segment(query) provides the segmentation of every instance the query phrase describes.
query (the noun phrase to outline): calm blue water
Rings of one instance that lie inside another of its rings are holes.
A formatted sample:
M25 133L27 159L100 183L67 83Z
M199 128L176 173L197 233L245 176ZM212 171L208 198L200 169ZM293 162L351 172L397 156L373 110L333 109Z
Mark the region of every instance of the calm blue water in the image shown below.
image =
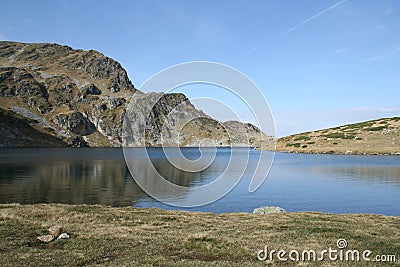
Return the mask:
M374 213L390 215L400 215L400 156L317 155L276 153L274 162L269 175L260 188L254 193L248 193L251 172L255 170L252 166L261 151L250 150L250 166L243 178L233 190L224 197L211 204L185 210L208 211L217 213L228 212L250 212L255 208L266 205L282 207L289 211L316 211L338 213ZM58 149L0 149L0 203L36 203L103 204L115 206L158 207L169 209L177 209L154 200L141 190L133 180L126 166L121 149L111 148L100 148ZM206 184L213 180L224 171L231 152L230 148L219 149L214 162L204 171L196 173L182 171L169 164L161 150L152 148L150 153L153 164L160 174L177 184L191 187ZM192 160L199 156L198 150L185 148L182 153ZM190 193L184 197L191 198Z

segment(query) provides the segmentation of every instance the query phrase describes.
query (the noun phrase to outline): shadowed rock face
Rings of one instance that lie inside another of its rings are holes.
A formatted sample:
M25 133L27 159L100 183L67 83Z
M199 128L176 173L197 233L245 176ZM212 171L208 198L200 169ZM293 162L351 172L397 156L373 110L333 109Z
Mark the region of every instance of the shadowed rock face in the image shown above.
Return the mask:
M78 112L73 112L69 114L60 114L55 116L53 120L54 123L58 125L64 129L68 130L78 135L80 135L84 136L89 135L95 132L97 130L96 129L94 125L88 118L84 117L82 113Z
M35 80L31 74L25 70L12 67L5 67L0 69L0 81L2 84L2 89L0 92L0 96L7 97L15 97L13 96L26 97L37 96L46 99L48 98L48 93L44 86Z
M84 87L82 91L83 93L83 97L86 97L88 95L100 95L102 93L100 89L99 89L93 84L88 84L88 85Z
M0 41L0 107L5 111L11 111L15 113L9 120L16 116L27 120L27 124L38 132L55 138L61 142L52 142L52 146L122 146L122 127L129 101L134 94L138 104L130 106L129 112L143 110L147 100L156 97L160 98L143 119L143 129L131 129L137 134L142 130L145 137L136 136L134 144L141 144L149 146L172 145L197 146L202 140L207 139L206 144L225 145L240 145L247 144L252 147L266 137L258 129L239 122L222 124L196 109L183 94L158 94L154 93L144 94L136 89L129 79L127 73L118 62L96 51L75 50L69 47L55 44L31 44ZM15 139L8 139L2 146L19 146L18 140L18 132L14 132ZM31 137L31 146L44 145L35 137ZM236 134L244 130L251 138L251 142L246 141L247 136ZM0 129L0 137L5 137L8 133ZM233 133L234 139L226 135L226 130Z
M39 131L34 127L35 121L19 115L9 110L4 110L0 108L0 147L60 147L69 145L59 138L43 131Z

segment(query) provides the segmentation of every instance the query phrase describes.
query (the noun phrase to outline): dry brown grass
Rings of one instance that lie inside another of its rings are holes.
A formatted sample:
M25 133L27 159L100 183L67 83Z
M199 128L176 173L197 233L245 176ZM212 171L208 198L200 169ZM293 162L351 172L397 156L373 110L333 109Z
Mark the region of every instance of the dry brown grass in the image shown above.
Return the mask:
M310 249L321 250L330 247L336 248L336 239L345 238L348 242L349 248L361 250L370 249L376 254L398 254L400 250L400 218L380 215L339 215L316 213L281 213L262 215L239 213L219 214L177 211L169 211L157 209L115 208L104 206L91 206L81 205L75 206L58 204L20 205L0 205L0 234L1 238L0 249L0 266L46 266L50 265L67 266L96 266L100 265L151 266L265 266L265 262L259 262L255 254L266 245L275 249ZM34 240L39 235L46 234L47 228L53 225L62 225L71 236L70 240L57 240L48 244L41 244ZM318 265L340 265L344 263L324 261ZM279 266L281 262L275 261L271 264Z

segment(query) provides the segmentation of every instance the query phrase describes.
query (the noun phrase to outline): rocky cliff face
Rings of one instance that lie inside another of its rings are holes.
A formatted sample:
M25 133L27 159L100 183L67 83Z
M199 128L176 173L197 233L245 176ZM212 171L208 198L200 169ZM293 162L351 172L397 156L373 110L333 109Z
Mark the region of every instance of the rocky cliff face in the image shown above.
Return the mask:
M253 125L236 122L221 123L212 119L201 111L196 109L183 94L164 94L154 93L144 94L134 88L126 72L119 63L95 51L75 50L69 47L55 44L29 44L1 41L0 46L0 118L3 123L0 126L0 146L122 146L122 128L124 117L127 112L132 115L136 111L144 111L147 101L157 98L157 103L147 112L148 116L134 120L131 130L132 136L128 141L132 145L158 146L163 145L181 145L188 146L207 145L230 146L236 145L259 146L267 137ZM135 94L135 104L128 106L129 100ZM28 128L35 133L30 136ZM11 126L17 123L21 128ZM52 140L46 143L42 140Z

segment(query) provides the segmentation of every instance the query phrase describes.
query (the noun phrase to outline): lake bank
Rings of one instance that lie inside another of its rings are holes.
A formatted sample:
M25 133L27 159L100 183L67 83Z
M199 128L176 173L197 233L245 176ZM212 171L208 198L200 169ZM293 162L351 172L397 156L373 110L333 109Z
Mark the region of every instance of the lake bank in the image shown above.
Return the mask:
M264 266L265 262L258 261L256 253L267 245L271 249L294 249L299 250L312 249L319 251L330 247L337 249L336 240L343 238L348 242L348 249L371 250L374 256L378 254L394 254L400 252L400 217L363 214L334 214L303 212L299 213L278 213L263 215L244 213L230 213L220 214L164 210L160 209L141 209L129 207L114 208L106 206L92 205L37 204L33 205L4 204L0 206L0 250L2 254L0 266L77 265L131 265L135 266L152 265L197 266ZM45 245L35 241L36 237L47 233L47 229L54 225L62 225L71 238L66 240L57 240ZM340 261L330 261L326 258L324 265L343 265ZM277 266L282 263L275 259ZM361 262L365 267L369 262Z

